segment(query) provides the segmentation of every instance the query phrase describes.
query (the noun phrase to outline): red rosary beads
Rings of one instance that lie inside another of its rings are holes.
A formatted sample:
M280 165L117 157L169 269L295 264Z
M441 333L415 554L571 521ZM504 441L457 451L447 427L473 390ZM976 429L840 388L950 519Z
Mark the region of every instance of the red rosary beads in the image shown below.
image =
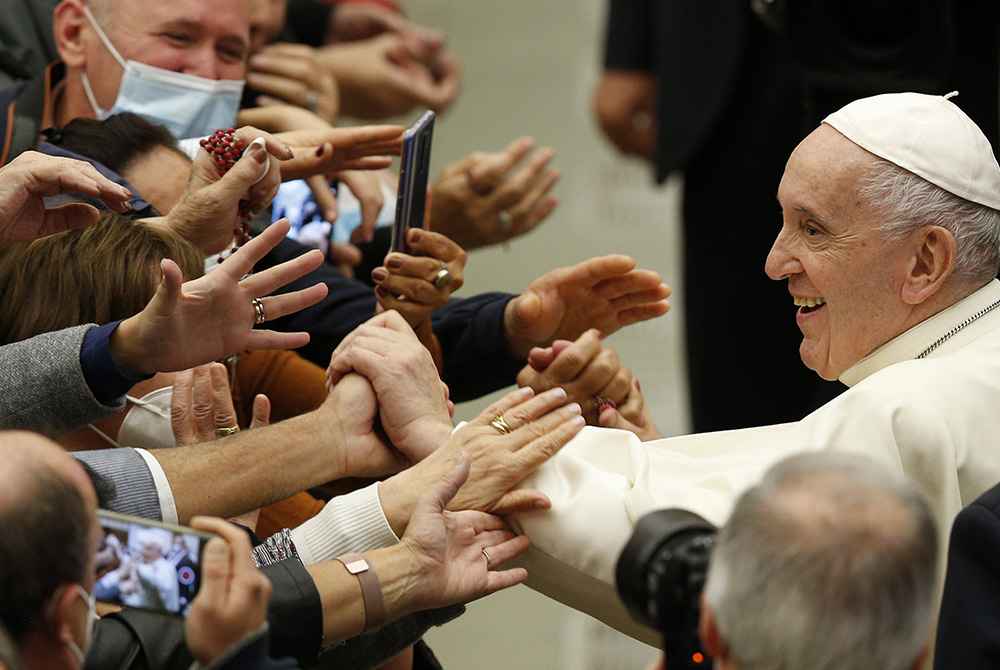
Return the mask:
M219 129L211 137L200 140L200 146L214 158L221 177L241 158L246 144L235 135L235 128L231 127L225 130ZM235 252L240 247L250 240L250 227L249 222L252 217L249 207L249 202L241 200L238 205L238 213L242 222L239 228L234 228L233 233L236 240L231 252ZM222 262L224 258L220 255L217 261Z

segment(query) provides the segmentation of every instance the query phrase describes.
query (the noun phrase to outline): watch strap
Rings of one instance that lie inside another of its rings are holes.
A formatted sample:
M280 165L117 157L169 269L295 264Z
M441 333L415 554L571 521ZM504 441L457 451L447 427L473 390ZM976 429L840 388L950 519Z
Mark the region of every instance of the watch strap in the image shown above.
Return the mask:
M364 556L359 553L348 553L334 559L343 563L349 572L357 577L359 581L365 608L365 623L364 634L383 626L385 620L385 610L380 581L374 569Z

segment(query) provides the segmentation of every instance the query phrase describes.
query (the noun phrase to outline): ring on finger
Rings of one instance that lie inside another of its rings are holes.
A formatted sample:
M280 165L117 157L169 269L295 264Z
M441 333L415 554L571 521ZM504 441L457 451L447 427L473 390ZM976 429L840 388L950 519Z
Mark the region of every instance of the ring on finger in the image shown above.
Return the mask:
M217 435L221 437L233 435L241 430L237 424L236 426L226 427L222 427L216 428Z
M314 113L318 107L319 101L319 93L315 89L311 89L308 94L304 106L306 109Z
M508 232L513 228L514 222L512 217L509 212L505 210L501 210L497 216L497 229L503 232Z
M255 324L259 325L264 323L266 319L262 300L258 297L254 297L251 302L255 312Z
M445 262L439 259L442 268L437 273L433 281L434 286L439 289L447 287L452 282L452 276Z
M491 562L492 564L491 558L489 554L485 548L481 550L487 561L487 569L489 570L491 567Z
M502 414L498 414L491 420L490 425L502 434L508 434L514 431L505 420Z

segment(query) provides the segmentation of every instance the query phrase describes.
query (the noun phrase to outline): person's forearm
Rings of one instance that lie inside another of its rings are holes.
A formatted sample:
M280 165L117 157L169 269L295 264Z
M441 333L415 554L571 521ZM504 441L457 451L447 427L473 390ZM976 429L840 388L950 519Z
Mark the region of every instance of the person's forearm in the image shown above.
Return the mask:
M207 443L151 451L164 470L174 495L179 522L184 524L194 515L208 515L229 518L278 501L304 490L349 475L345 470L345 450L338 417L322 408L304 415Z
M324 644L330 645L361 634L364 630L366 622L366 613L359 580L339 561L329 561L307 567L320 594L322 604ZM412 554L402 543L391 547L368 552L363 555L378 577L385 609L385 622L388 623L426 607L421 605L421 582L414 574Z

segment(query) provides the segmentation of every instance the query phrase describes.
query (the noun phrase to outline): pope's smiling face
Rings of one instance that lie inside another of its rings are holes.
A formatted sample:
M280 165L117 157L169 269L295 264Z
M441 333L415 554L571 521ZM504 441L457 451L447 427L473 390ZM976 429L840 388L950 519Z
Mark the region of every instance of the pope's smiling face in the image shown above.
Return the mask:
M782 227L767 258L766 271L773 280L788 279L788 288L798 309L795 319L804 337L799 351L804 364L825 379L833 380L864 356L905 330L908 307L901 298L901 284L906 273L907 257L904 244L887 240L875 227L879 224L878 214L857 196L861 180L876 159L825 123L804 140L790 156L777 194L782 210Z

